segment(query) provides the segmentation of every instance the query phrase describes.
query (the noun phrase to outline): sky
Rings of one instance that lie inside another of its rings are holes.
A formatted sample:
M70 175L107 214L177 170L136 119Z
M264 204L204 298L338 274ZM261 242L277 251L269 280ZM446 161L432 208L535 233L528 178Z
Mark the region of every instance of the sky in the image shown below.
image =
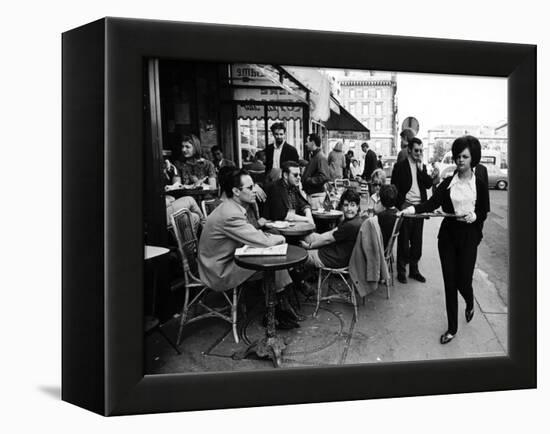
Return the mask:
M495 125L507 119L507 79L498 77L482 77L409 73L397 73L397 90L399 127L407 116L414 116L419 122L420 126L419 137L427 135L427 130L441 124Z

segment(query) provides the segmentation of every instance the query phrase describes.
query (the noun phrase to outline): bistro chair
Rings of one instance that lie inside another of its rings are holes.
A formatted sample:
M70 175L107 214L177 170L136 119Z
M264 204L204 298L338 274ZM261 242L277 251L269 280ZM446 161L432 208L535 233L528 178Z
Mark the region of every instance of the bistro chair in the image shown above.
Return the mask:
M222 200L219 198L215 198L211 199L201 200L201 209L205 217L207 217L216 207L222 203Z
M351 183L349 179L335 179L334 182L335 187L338 188L342 187L343 188L347 188L351 186Z
M335 268L324 267L319 268L317 288L317 298L316 307L313 316L316 317L320 306L320 302L334 300L343 301L353 305L354 309L354 319L357 319L358 312L357 311L357 303L355 289L351 280L347 279L349 276L349 267L339 268ZM321 298L322 287L325 282L332 275L339 276L345 285L345 289L341 289L336 286L327 285L327 295ZM323 279L323 274L325 275Z
M197 252L197 238L192 226L190 216L190 211L186 209L182 209L171 215L172 226L176 239L184 273L184 279L183 284L185 292L184 303L182 309L177 341L176 345L180 344L184 325L206 318L213 317L221 318L231 324L234 339L237 344L239 340L237 329L237 307L240 296L240 292L238 288L230 289L221 293L223 296L226 305L221 308L215 308L206 305L206 299L209 294L216 292L207 287L198 277ZM196 315L190 319L190 309L194 306L201 306L206 312Z
M392 233L388 241L387 247L385 248L384 255L388 270L389 277L386 281L387 298L390 299L390 284L392 287L394 286L393 269L394 260L393 249L398 236L404 218L402 214L396 218L393 228Z

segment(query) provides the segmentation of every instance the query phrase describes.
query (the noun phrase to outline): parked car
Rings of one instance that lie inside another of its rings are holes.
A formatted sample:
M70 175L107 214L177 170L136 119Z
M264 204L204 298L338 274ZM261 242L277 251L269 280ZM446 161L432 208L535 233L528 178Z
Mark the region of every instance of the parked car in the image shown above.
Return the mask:
M495 188L499 190L506 190L508 186L508 177L507 170L503 170L491 164L487 164L488 180L488 188ZM448 166L441 172L441 180L453 175L453 174L456 169L456 165L452 165Z

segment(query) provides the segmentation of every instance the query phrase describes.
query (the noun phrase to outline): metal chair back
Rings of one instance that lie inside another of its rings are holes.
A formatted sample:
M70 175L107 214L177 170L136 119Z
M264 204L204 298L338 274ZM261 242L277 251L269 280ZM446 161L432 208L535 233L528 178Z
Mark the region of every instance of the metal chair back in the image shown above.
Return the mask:
M388 241L388 243L385 249L384 255L387 262L392 257L393 247L399 234L400 229L404 218L402 214L400 216L396 218L393 228L392 233Z
M346 188L351 186L350 180L348 179L335 179L334 182L335 188L344 187Z

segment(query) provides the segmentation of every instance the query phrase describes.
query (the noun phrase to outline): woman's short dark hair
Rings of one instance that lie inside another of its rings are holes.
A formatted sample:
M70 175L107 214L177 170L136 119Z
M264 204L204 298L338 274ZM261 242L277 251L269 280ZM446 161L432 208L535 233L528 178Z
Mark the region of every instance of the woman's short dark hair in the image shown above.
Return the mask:
M358 208L360 208L360 203L361 199L359 194L353 190L351 189L346 189L343 193L340 199L339 205L339 209L343 208L344 201L353 202L357 204Z
M226 194L227 198L233 197L233 188L237 188L241 187L241 177L250 174L244 169L231 168L231 171L224 175L222 180L221 178L220 183L221 187Z
M456 158L457 160L459 154L463 152L465 149L469 149L471 156L471 168L475 167L479 164L481 157L481 145L479 141L476 137L470 135L466 135L456 139L453 143L451 148L453 161L456 163Z
M386 184L381 186L379 194L381 203L385 208L391 208L396 206L397 196L397 189L395 185L391 184Z

